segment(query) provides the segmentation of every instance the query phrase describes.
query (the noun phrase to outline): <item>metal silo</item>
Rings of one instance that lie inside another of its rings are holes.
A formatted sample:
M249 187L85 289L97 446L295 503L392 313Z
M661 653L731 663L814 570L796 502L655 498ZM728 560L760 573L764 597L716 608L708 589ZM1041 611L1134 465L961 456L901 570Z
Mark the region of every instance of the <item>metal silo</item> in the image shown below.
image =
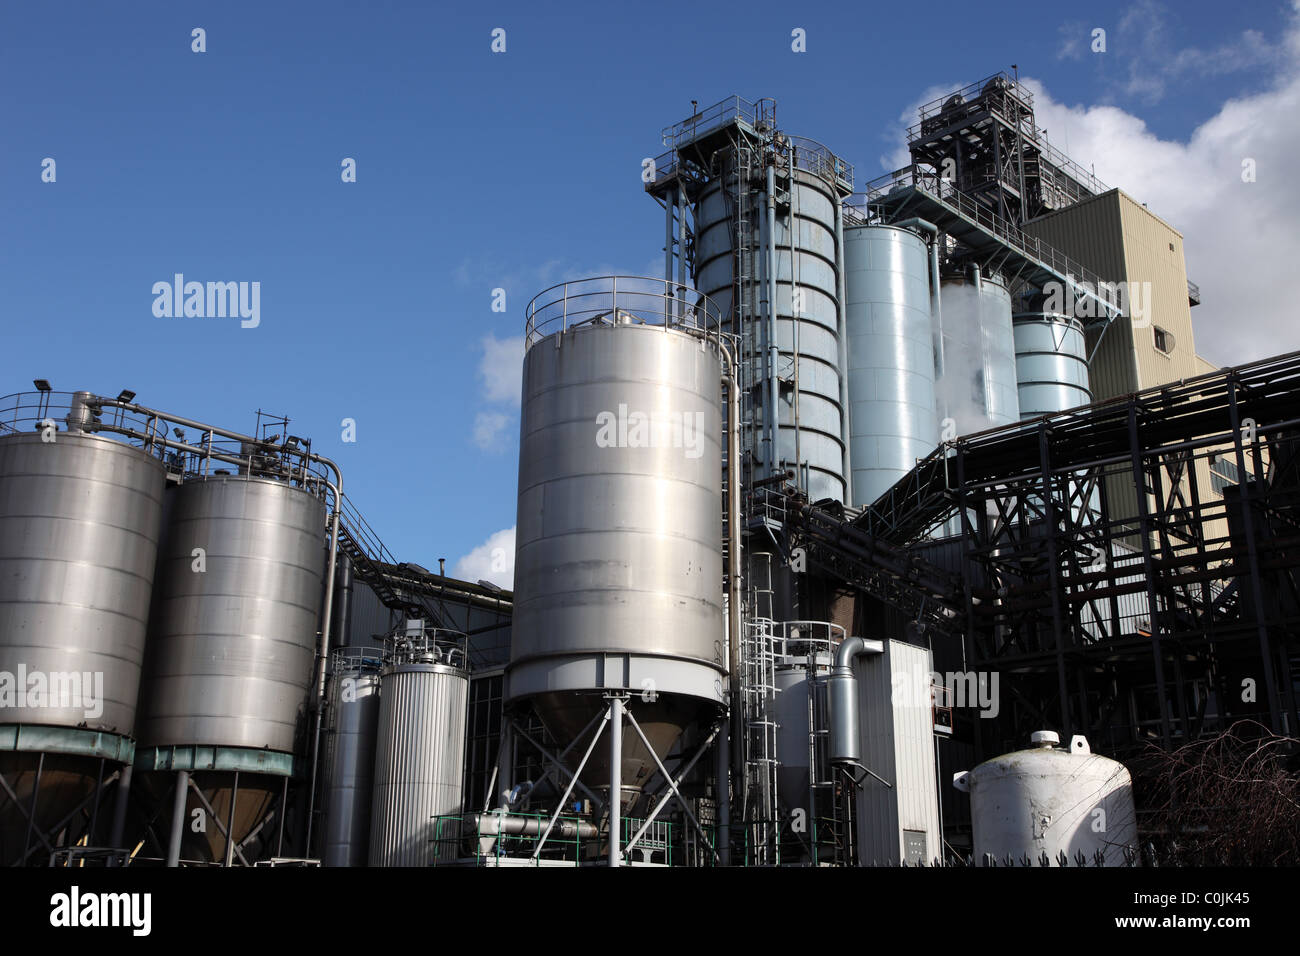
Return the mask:
M1086 865L1096 865L1098 853L1104 866L1126 866L1125 851L1136 848L1137 832L1131 777L1122 763L1092 753L1084 736L1074 736L1068 749L1058 749L1059 735L1045 730L1032 735L1033 748L999 756L954 776L954 786L970 794L975 857L981 862L988 854L1000 862L1009 856L1018 862L1027 857L1037 865L1045 853L1050 865L1059 865L1059 854L1065 853L1069 865L1078 865L1077 854L1082 854Z
M508 703L530 703L560 747L578 741L565 758L576 768L609 698L627 698L627 712L662 759L688 723L715 716L724 697L727 643L723 622L721 356L716 309L705 299L689 302L666 294L664 281L619 278L577 281L541 294L530 303L523 385L512 643L505 698ZM634 800L655 770L654 759L630 726L590 756L582 776L593 789L619 787L623 804ZM620 747L617 762L608 751Z
M463 636L443 631L431 631L399 641L383 672L374 772L369 858L369 866L426 866L454 856L459 829L451 818L462 811L465 734L469 684L465 661Z
M941 432L945 418L951 418L957 435L963 435L1015 422L1020 419L1010 295L1004 282L995 276L981 276L976 268L971 278L945 278L942 283L940 316L943 346L936 377L936 401Z
M324 774L325 788L322 862L325 867L365 867L368 855L375 753L380 713L380 692L383 651L379 648L354 647L336 651L329 690L330 738Z
M326 504L314 494L283 482L247 476L226 475L192 479L170 490L170 515L159 566L149 661L141 694L142 716L139 735L143 746L220 746L293 753L296 733L304 717L312 674L325 561Z
M169 490L167 524L159 561L141 702L139 768L164 773L148 779L159 800L174 771L177 785L190 788L174 811L170 864L174 865L183 839L187 858L235 861L237 847L261 825L277 796L283 805L298 741L305 741L326 564L326 512L323 482L298 483L245 473L196 475ZM216 820L200 835L178 827L177 821L200 809ZM273 467L273 461L250 459L259 472Z
M42 394L9 396L0 415L0 774L17 802L0 795L0 863L31 861L29 850L45 846L43 828L51 827L114 775L129 772L136 721L136 705L162 510L164 467L145 449L99 434L90 393L75 393L68 399ZM68 408L61 423L54 418Z
M1029 419L1092 403L1085 336L1081 321L1071 316L1047 311L1023 311L1013 315L1018 395L1021 419Z
M810 498L845 500L844 427L840 293L839 207L843 192L837 182L835 159L820 143L780 135L780 151L775 155L771 189L776 201L768 205L757 158L741 150L726 158L726 168L703 186L696 204L696 287L718 305L733 331L745 315L743 334L750 339L747 379L755 384L754 415L766 421L766 409L777 402L776 455L766 452L767 439L754 443L754 454L771 472L782 465L796 471ZM767 311L775 295L775 351ZM752 185L737 185L738 179L755 177ZM743 300L734 301L737 284Z
M931 301L926 241L911 231L890 226L852 226L845 229L846 304L845 313L848 342L848 388L851 407L852 500L861 506L873 502L935 448L939 435L935 411L935 365L931 321Z

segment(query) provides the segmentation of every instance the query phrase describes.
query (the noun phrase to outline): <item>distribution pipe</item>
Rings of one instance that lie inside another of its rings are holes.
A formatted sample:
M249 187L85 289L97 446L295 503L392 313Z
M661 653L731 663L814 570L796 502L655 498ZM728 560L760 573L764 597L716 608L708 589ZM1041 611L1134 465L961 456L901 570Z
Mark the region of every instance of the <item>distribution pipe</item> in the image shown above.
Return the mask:
M742 607L741 586L741 401L737 360L725 341L719 337L719 349L724 362L724 374L728 394L727 497L728 541L727 649L729 676L731 719L730 731L737 759L744 759L741 743L741 665ZM731 756L727 737L724 733L720 746L719 803L720 841L729 860L730 820L730 800L729 781L726 775Z

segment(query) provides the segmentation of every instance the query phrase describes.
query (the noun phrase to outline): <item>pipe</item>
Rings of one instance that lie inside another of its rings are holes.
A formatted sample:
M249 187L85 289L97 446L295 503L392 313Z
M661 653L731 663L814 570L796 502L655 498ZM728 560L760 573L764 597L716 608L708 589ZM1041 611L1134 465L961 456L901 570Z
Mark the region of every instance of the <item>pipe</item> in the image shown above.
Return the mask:
M170 868L178 868L189 782L189 773L185 771L177 771L173 811L169 841L167 851L166 866Z
M609 848L608 865L614 868L620 867L621 788L622 738L623 698L616 696L610 699L610 779L608 841Z
M727 642L730 700L730 740L735 742L736 760L743 760L741 713L741 659L743 624L742 617L741 526L741 417L740 372L736 357L720 337L719 348L724 360L728 394L728 497L727 506L728 528L728 593ZM722 737L718 785L720 804L720 840L725 848L730 846L730 782L726 774L732 758L729 737L725 732ZM737 773L743 772L743 766L737 766Z
M676 315L679 321L685 320L686 274L686 190L679 184L677 188L679 245L678 253L677 268L678 279L675 300Z
M675 190L670 190L665 197L665 266L664 277L666 287L670 287L673 279L674 231L673 224L675 208Z
M470 815L470 820L480 835L487 836L506 835L529 836L540 836L545 828L545 824L541 819L517 816L500 813L481 813ZM599 829L595 824L585 821L558 821L550 831L564 839L572 839L578 837L585 839L593 839L599 837Z
M847 331L847 299L845 263L843 205L838 201L834 208L835 217L834 224L836 248L838 331L839 386L841 411L841 435L843 444L842 465L845 481L844 506L852 507L852 467L850 446L852 433L851 426L851 404L849 396L848 372L849 366Z
M914 228L929 234L931 305L934 325L937 330L939 346L935 353L936 361L936 378L942 376L944 367L943 354L943 327L941 307L941 283L939 257L939 228L934 224L917 216L892 224L899 228Z
M883 644L879 641L868 641L858 637L848 637L838 645L827 687L829 738L829 759L832 764L861 764L861 732L857 681L852 670L857 659L869 653L883 653Z
M109 839L109 846L113 849L122 849L126 816L130 795L130 791L133 772L133 765L129 763L122 768L119 776ZM115 861L110 858L109 866L116 866Z
M768 401L770 405L770 413L766 416L768 420L770 454L768 464L768 474L774 472L778 466L778 401L779 397L778 376L779 350L777 332L777 280L775 186L774 156L768 156L766 173L767 233L767 255L768 311L767 318L769 361Z

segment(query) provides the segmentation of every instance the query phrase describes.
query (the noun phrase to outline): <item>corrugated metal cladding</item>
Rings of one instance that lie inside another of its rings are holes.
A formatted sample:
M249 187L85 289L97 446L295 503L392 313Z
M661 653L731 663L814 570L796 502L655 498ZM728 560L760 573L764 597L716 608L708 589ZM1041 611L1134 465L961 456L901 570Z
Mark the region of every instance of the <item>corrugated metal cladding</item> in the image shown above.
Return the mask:
M428 866L455 853L455 842L447 824L433 818L461 813L468 681L464 672L444 665L414 663L400 665L382 676L381 709L375 763L369 866Z
M895 786L887 788L869 776L858 795L858 860L864 865L894 865L942 856L938 802L935 743L930 692L932 664L929 649L887 639L883 654L867 656L858 669L864 764Z

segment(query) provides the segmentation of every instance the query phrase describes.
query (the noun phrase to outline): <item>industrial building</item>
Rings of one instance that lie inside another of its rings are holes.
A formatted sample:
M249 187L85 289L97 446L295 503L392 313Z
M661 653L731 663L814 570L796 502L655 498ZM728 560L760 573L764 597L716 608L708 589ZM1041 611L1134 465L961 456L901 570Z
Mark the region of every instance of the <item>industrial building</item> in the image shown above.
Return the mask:
M1118 866L1140 863L1144 807L1134 782L1151 747L1169 750L1249 717L1276 734L1295 734L1300 653L1300 352L1223 370L1196 356L1182 235L1052 146L1035 122L1032 93L1002 72L925 105L909 133L910 165L859 186L853 165L820 142L785 131L773 101L731 97L664 128L646 195L663 209L663 275L594 277L541 291L526 307L514 591L455 579L393 556L344 492L341 469L280 421L260 421L252 436L136 403L134 394L56 393L47 381L0 401L0 676L42 674L43 696L31 709L0 707L0 858L5 864L431 866L901 866L953 861Z

